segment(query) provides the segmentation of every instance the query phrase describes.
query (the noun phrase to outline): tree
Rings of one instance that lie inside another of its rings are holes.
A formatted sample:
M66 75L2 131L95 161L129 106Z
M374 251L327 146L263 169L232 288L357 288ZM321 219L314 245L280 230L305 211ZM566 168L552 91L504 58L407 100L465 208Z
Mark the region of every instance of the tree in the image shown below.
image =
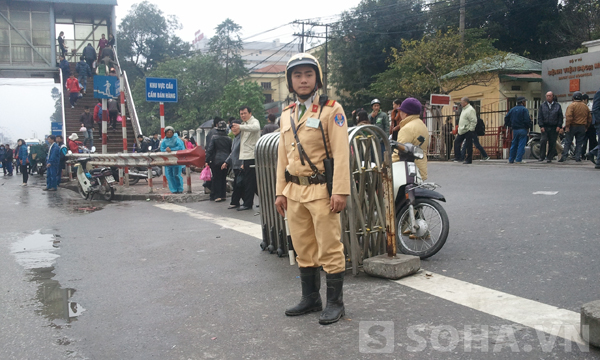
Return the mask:
M57 122L62 123L62 103L61 99L62 95L58 89L58 88L54 87L51 91L51 96L54 101L55 101L55 106L54 104L55 109L54 113L50 116L50 121L53 122Z
M346 109L351 109L364 106L369 103L373 96L370 91L370 85L375 81L374 76L386 70L388 66L387 60L389 56L391 48L400 48L402 44L401 39L416 39L421 38L426 22L426 15L423 11L421 0L363 0L354 10L342 13L341 20L333 29L329 46L330 55L329 62L329 80L338 90Z
M232 80L225 86L222 97L215 103L215 112L220 112L220 116L224 118L231 116L238 117L239 113L239 108L242 106L249 106L252 110L252 115L262 123L260 124L264 126L266 113L264 109L264 105L265 98L261 87L256 82L248 81L242 84L237 80Z
M232 79L245 76L247 73L241 54L243 47L243 43L240 36L241 27L232 20L228 18L216 27L216 35L211 38L209 42L209 53L213 55L218 62L225 68L224 86Z
M224 69L216 62L212 56L204 54L197 54L193 56L169 60L158 64L148 75L153 77L176 78L178 82L179 103L173 104L165 103L165 116L169 124L179 129L194 128L215 115L213 111L213 104L218 101L223 91L222 84L224 76ZM138 114L142 128L151 131L156 131L160 129L159 115L159 103L145 102L145 83L139 82L134 89L134 100L137 106Z
M402 40L402 46L400 50L393 48L389 68L376 76L377 81L371 86L371 91L382 97L392 99L412 96L424 100L428 99L431 93L440 93L447 94L453 91L459 90L471 85L485 85L496 76L492 73L478 71L482 68L490 67L495 62L504 55L492 47L493 41L486 38L479 37L480 31L466 31L465 43L461 42L460 36L457 31L449 30L445 33L438 31L434 34L425 36L420 40ZM463 68L477 62L478 68L471 71L464 71L462 76L457 76L450 78L443 76L453 71Z
M189 53L190 45L173 34L182 27L174 15L165 16L157 6L146 1L133 5L127 15L122 19L118 33L118 54L122 60L121 65L128 73L130 83L134 84L136 80L144 76L161 62L184 55Z

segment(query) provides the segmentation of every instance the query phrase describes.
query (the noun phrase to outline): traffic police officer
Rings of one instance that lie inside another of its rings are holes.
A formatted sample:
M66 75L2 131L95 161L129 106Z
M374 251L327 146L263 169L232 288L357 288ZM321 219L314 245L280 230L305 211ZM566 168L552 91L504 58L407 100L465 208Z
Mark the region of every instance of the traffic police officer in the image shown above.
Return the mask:
M346 207L346 197L350 194L349 149L346 117L340 104L316 93L322 86L322 72L317 59L305 52L292 57L287 64L286 77L289 91L296 94L299 100L286 108L280 117L280 130L281 136L279 141L275 206L280 215L285 216L286 209L293 246L297 254L302 290L302 296L299 304L286 310L286 315L295 316L323 310L320 294L320 266L326 272L327 300L325 310L320 314L319 323L324 325L336 322L344 315L343 295L342 291L345 267L345 258L341 235L340 212ZM330 192L328 188L324 160L334 158Z

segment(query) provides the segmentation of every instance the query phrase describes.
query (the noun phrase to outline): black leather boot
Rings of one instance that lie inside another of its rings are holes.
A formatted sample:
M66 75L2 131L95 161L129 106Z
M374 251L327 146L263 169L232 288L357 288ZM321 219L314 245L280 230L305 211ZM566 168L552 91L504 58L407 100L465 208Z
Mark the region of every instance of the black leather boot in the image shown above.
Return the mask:
M327 301L325 310L320 314L319 323L322 325L328 325L337 322L341 317L345 315L345 310L343 300L343 290L344 272L334 274L326 274L327 290Z
M300 302L295 306L286 310L285 313L288 316L297 316L313 312L322 311L322 302L319 291L321 282L320 275L320 267L314 268L299 268L302 291L302 296Z

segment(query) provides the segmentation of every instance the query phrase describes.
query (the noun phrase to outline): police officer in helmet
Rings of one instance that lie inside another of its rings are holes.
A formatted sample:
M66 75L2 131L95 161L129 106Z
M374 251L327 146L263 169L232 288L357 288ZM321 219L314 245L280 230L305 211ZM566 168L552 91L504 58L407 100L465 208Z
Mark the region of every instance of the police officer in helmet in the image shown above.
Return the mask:
M327 291L327 300L325 308L319 317L319 323L324 325L337 322L344 314L343 291L345 256L341 239L340 212L346 207L346 197L350 194L349 151L346 119L342 106L337 102L318 95L317 91L323 86L321 69L317 59L308 54L302 53L292 57L287 64L286 75L289 92L297 95L298 100L283 111L280 122L280 137L278 153L276 192L277 197L275 205L279 214L284 217L286 209L293 246L296 252L300 273L302 296L299 304L284 311L287 316L297 316L323 310L320 292L321 281L320 272L321 266L326 273Z

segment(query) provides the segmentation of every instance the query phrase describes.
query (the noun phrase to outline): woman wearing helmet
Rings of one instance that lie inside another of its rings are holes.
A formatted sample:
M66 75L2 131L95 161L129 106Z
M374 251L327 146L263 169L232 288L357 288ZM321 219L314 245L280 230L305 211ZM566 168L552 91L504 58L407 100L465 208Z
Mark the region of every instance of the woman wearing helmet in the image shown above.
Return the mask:
M319 319L319 323L324 325L336 322L345 314L342 292L345 267L345 257L341 239L340 212L346 207L346 198L350 193L349 152L346 116L340 104L316 93L323 86L321 69L317 60L311 55L302 53L294 56L289 60L286 70L288 88L299 100L287 107L281 115L276 188L276 210L284 217L286 209L290 232L299 265L302 290L302 296L299 304L285 311L287 316L296 316L323 310L320 294L320 266L326 272L327 290L327 304ZM334 159L332 176L325 175L325 161L331 165L330 157ZM328 180L332 182L330 192L328 188Z
M160 145L160 152L169 152L174 151L185 150L184 143L175 132L173 126L167 126L165 129L165 139L163 139ZM181 175L182 167L179 165L165 166L165 175L167 179L169 188L172 193L183 193L183 179Z

